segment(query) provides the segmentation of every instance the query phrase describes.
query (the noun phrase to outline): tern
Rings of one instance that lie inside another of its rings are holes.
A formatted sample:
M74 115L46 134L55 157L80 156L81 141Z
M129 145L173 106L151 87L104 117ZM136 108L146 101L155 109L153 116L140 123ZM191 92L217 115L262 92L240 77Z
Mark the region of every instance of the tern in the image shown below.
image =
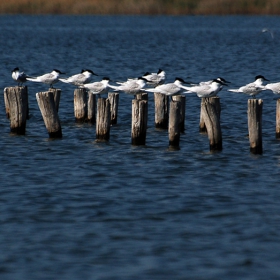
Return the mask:
M221 77L217 77L216 80L217 80L225 84L231 83L230 82ZM205 85L209 84L208 85L212 83L214 79L213 80L205 81L199 83L199 85L204 85L207 84ZM196 85L195 83L194 85Z
M110 88L114 89L114 91L122 91L128 94L133 95L135 96L136 94L144 92L144 89L143 89L146 85L147 81L146 79L142 77L138 77L137 79L132 79L122 83L118 86L115 86L109 85Z
M203 98L216 96L217 95L219 91L221 91L223 85L228 85L220 79L213 79L213 80L205 82L201 82L200 84L195 86L189 87L182 86L183 89L187 90L186 93L196 93L199 98Z
M253 99L259 93L264 90L266 90L266 88L263 84L264 81L269 81L264 76L260 75L259 75L255 77L255 81L239 88L240 89L230 89L227 91L235 92L239 92L253 96Z
M45 74L41 76L35 77L34 78L28 77L26 78L28 81L44 83L50 85L51 89L53 86L53 84L57 83L59 80L59 75L62 74L66 74L56 69L52 69L54 70L50 73Z
M168 83L156 86L155 88L147 89L144 90L147 92L161 93L169 96L178 95L184 92L184 90L182 86L182 84L187 83L182 79L177 77L173 83Z
M265 85L265 87L267 90L271 90L274 94L280 94L280 82L275 82L277 83L270 83Z
M86 88L87 90L93 94L99 95L98 96L98 97L102 94L107 94L109 90L109 84L108 84L110 80L108 77L104 77L101 81L92 83L83 84L82 87Z
M147 84L151 86L155 87L164 83L165 81L166 72L161 69L159 69L157 73L153 73L147 72L141 77L143 77L147 80Z
M81 73L71 76L67 78L61 78L59 79L61 82L68 83L78 86L80 86L83 84L90 83L92 79L92 75L98 76L91 70L87 69L83 69L82 68Z
M270 33L272 39L274 39L274 34L272 30L271 32L271 30L267 28L263 28L262 31L262 33L266 33L264 32Z
M28 80L25 78L29 77L23 72L19 72L19 68L17 67L13 69L12 72L12 77L17 83L18 81L18 86L21 86Z

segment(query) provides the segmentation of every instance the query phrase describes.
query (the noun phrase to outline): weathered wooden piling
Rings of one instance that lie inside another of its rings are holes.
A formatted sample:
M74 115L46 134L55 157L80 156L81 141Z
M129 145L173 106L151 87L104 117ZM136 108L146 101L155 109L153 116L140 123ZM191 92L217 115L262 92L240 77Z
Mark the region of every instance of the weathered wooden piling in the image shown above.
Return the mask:
M220 101L219 97L211 97L209 98L203 98L203 102L201 104L201 111L202 117L205 123L208 135L210 147L210 150L222 150L222 135L220 123L220 111L219 113L220 104L219 106Z
M207 133L206 125L205 124L204 120L202 116L203 115L202 111L202 107L205 101L204 98L201 98L201 101L200 114L199 130L200 133Z
M276 106L276 138L279 139L280 137L280 99L277 99Z
M23 135L25 134L26 126L26 121L28 117L28 96L27 87L25 86L23 87L8 87L4 89L4 99L6 111L6 115L10 120L10 130L11 132L19 135Z
M54 101L55 105L55 107L58 113L60 100L61 94L61 89L51 88L48 89L50 90L48 91L53 92Z
M109 98L111 109L110 107L111 115L111 120L110 124L113 125L117 124L118 111L119 99L119 93L109 93L108 98Z
M180 120L179 124L180 128L180 132L182 132L182 134L185 130L185 107L186 99L185 95L176 95L172 97L172 100L175 101L179 101L181 103L180 110Z
M136 98L134 99L141 100L148 100L148 93L138 93L140 94L136 94Z
M174 148L179 148L180 139L181 123L181 101L179 101L171 100L170 102L169 125L168 129L169 135L169 147Z
M78 122L83 122L87 121L88 117L88 109L87 105L88 105L87 97L87 93L86 89L82 88L79 88L74 90L74 110L75 120Z
M92 124L95 124L96 122L96 95L92 93L89 90L88 94L87 117L87 121Z
M132 145L145 145L146 143L147 120L148 110L148 101L146 100L133 99L132 102L132 118L131 137L131 141Z
M155 112L155 127L157 128L168 129L168 119L169 111L168 113L169 107L169 98L167 95L160 93L154 93Z
M147 102L145 111L146 113L147 123L148 121L148 93L138 93L140 94L136 94L135 99L138 100L146 100Z
M110 110L110 102L108 98L107 99L103 98L98 98L97 107L96 127L96 139L99 140L104 140L108 141L110 137L110 123L111 119Z
M53 92L51 91L47 91L49 92L42 92L36 93L36 97L38 105L40 110L47 130L50 138L61 138L62 136L62 131L60 122L58 114L54 100Z
M250 151L255 154L262 154L263 150L262 143L262 114L263 100L259 99L248 99L248 127L249 135L250 147Z
M202 115L202 107L205 101L205 98L201 98L201 102L200 119L199 128L199 132L203 133L207 133L207 129ZM214 105L218 115L220 121L220 116L221 110L220 101L219 97L215 96L216 97L212 97L211 102Z

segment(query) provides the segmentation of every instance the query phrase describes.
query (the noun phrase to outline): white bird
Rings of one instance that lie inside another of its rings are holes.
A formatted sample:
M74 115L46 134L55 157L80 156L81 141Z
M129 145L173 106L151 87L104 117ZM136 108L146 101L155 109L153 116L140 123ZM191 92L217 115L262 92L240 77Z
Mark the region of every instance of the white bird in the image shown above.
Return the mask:
M157 86L157 87L149 89L145 89L146 92L152 92L161 93L169 96L178 95L184 92L184 90L182 86L183 83L186 83L183 79L179 78L175 78L175 81L172 83L168 83L160 85Z
M77 74L74 75L67 78L61 78L59 79L61 82L68 83L78 86L80 86L83 84L90 83L92 79L92 75L96 75L97 76L92 70L86 69L82 69L81 73Z
M23 72L19 72L19 68L17 67L13 69L12 73L12 77L17 83L18 81L18 86L22 86L24 82L25 83L27 81L26 79L28 76Z
M198 85L190 87L182 86L183 89L187 90L186 94L187 93L196 93L199 98L212 97L217 95L219 91L221 91L223 85L228 85L225 83L221 81L223 80L219 79L213 79L213 80L205 82L202 82Z
M144 89L143 89L146 85L147 80L145 78L141 77L138 77L140 78L130 80L130 79L127 81L122 83L118 86L109 85L110 88L114 89L114 91L122 91L128 94L133 95L144 92Z
M267 90L271 90L274 94L280 94L280 82L275 82L277 83L270 83L265 85L265 87Z
M108 84L110 80L108 77L104 77L101 81L92 83L83 84L82 86L88 90L90 92L94 94L100 95L103 94L107 94L109 90L109 84Z
M269 81L264 76L260 75L259 75L255 77L255 81L239 88L240 89L230 89L227 91L235 92L239 92L247 94L251 96L253 96L253 99L259 93L264 90L266 90L266 88L263 84L263 81Z
M35 77L34 78L28 77L26 79L33 82L37 82L44 83L50 85L51 89L53 86L53 84L57 83L59 80L59 75L61 74L65 74L60 71L56 69L52 69L54 70L50 73L45 74L41 76Z
M143 77L147 80L147 84L154 87L163 84L165 81L166 72L161 69L159 69L157 73L153 73L147 72L141 77Z
M274 39L274 34L272 30L271 32L271 30L267 28L263 28L262 30L262 34L263 33L267 32L270 33L272 39Z
M216 80L217 80L225 84L231 83L230 82L225 80L225 79L221 77L217 77ZM200 82L199 85L204 85L207 84L205 85L209 84L208 85L212 83L214 79L213 80L205 81ZM196 85L198 84L193 84Z

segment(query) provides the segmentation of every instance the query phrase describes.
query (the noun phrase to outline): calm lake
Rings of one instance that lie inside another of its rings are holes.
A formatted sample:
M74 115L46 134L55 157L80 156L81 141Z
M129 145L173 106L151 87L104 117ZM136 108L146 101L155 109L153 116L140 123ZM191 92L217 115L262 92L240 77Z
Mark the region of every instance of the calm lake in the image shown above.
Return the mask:
M280 203L280 141L275 138L275 112L277 96L266 90L257 96L263 100L263 155L250 154L247 121L247 95L229 92L225 88L219 93L222 108L221 121L224 149L218 153L210 153L207 135L199 133L200 98L193 94L186 95L186 131L181 135L180 150L171 152L168 148L168 131L155 129L153 94L149 95L149 115L146 146L131 146L131 96L120 93L118 124L111 127L109 143L95 142L95 125L75 123L73 108L73 86L61 83L55 85L62 90L59 113L63 136L61 140L49 140L36 100L35 93L49 89L47 85L28 82L30 114L25 136L10 135L9 121L6 117L3 95L0 101L0 249L0 279L144 279L252 279L280 279ZM194 82L206 81L220 76L231 82L230 88L237 88L254 80L255 75L263 75L272 82L280 82L280 17L238 16L219 17L187 16L176 17L112 16L0 16L0 88L17 85L11 78L11 71L16 67L32 76L41 75L57 68L68 76L78 73L86 67L99 75L95 82L107 76L116 81L123 81L130 77L138 77L147 72L155 72L160 68L166 71L167 82L173 82L176 76ZM274 31L273 37L267 32L262 32L263 27Z

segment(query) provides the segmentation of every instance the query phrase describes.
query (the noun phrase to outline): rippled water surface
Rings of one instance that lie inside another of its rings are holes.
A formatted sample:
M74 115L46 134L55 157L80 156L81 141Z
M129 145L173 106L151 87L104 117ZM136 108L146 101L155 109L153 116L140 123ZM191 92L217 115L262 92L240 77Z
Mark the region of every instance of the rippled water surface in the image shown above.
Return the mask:
M95 140L95 126L75 123L73 109L73 86L57 84L62 90L59 114L62 123L63 139L49 140L35 97L36 92L45 91L48 86L28 82L31 119L27 122L26 136L15 136L10 134L9 122L6 118L3 97L0 103L0 179L0 279L257 279L280 279L280 221L279 189L280 167L280 142L275 139L275 118L276 96L266 91L259 95L263 100L263 155L251 155L249 149L247 119L247 95L220 91L222 109L221 120L223 139L223 152L210 153L208 137L198 132L200 101L194 94L186 97L186 131L181 136L180 151L169 151L168 146L168 132L154 129L154 113L153 96L149 95L149 116L146 146L135 147L131 145L131 97L121 93L120 98L118 125L111 127L110 142L98 144ZM69 75L75 74L86 68L115 80L123 80L162 68L166 71L168 83L178 76L195 83L221 76L230 81L233 88L250 83L258 73L274 82L279 81L280 41L280 17L156 17L0 16L0 85L2 89L15 84L11 77L11 70L17 66L30 75L39 75L57 68ZM274 31L274 40L269 33L260 32L265 27Z

